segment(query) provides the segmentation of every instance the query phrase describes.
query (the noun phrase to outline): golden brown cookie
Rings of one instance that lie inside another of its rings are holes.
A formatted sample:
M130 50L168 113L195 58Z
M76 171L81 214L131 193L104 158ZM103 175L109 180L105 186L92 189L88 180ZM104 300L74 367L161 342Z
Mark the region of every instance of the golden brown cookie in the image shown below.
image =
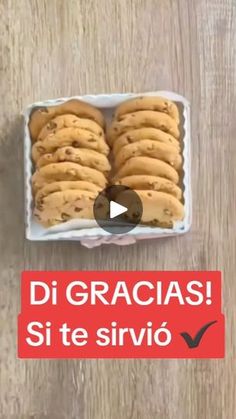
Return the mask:
M184 207L182 203L173 196L169 194L163 192L140 190L135 190L142 202L143 211L141 221L141 223L148 224L152 226L169 228L173 227L174 222L183 220L184 216ZM125 191L122 194L122 205L129 207L128 206L130 197L127 193L127 206L126 204Z
M179 170L182 163L182 159L180 153L173 147L163 143L150 140L146 139L147 140L142 140L128 145L121 148L121 149L115 157L114 160L116 168L120 168L124 163L132 157L147 156L165 161L172 166L177 170Z
M79 213L74 208L73 212L69 204L68 206L68 210L66 206L60 209L55 210L51 209L50 209L45 213L47 214L41 213L35 208L34 211L34 215L37 220L40 224L46 228L48 228L65 222L74 219L78 218L79 219L85 219L90 220L94 218L93 213L93 202L92 205L88 208L81 209Z
M127 176L136 175L149 175L154 176L163 177L170 180L176 184L177 184L179 180L179 176L176 170L168 164L160 160L148 157L132 157L124 164L116 174L114 178L114 182L115 181L119 180Z
M37 141L41 141L45 139L49 134L54 134L60 130L64 128L74 127L86 130L95 134L100 137L104 138L104 132L100 125L96 122L89 119L80 118L75 115L68 114L62 115L56 117L52 119L43 127L38 136Z
M88 131L73 127L62 129L54 134L50 134L42 141L38 141L33 144L32 151L32 158L35 163L43 154L48 153L52 153L57 149L61 147L71 146L75 148L85 148L97 151L105 155L109 155L109 148L103 138L96 135Z
M163 192L149 191L136 191L141 199L143 207L143 212L141 222L149 224L153 226L168 227L173 227L173 222L183 220L184 216L184 208L183 204L179 202L176 198L170 195Z
M60 163L50 164L46 166L42 167L35 172L32 177L32 181L33 191L36 192L46 184L51 183L57 181L72 181L84 180L96 184L102 188L106 188L107 180L104 175L100 172L94 169L87 167L82 166L78 164L69 162L62 162Z
M179 124L179 113L178 108L175 103L167 99L162 97L148 96L144 97L142 96L140 97L133 98L124 102L118 106L115 112L115 118L119 121L120 116L138 111L145 110L149 110L161 112L168 114L171 117Z
M47 165L51 163L63 162L65 161L77 163L81 164L81 165L93 168L107 175L111 168L110 164L106 156L93 150L81 148L68 147L58 148L55 152L42 155L38 160L36 166L39 168Z
M109 130L108 131L108 138L110 145L113 145L114 141L120 136L130 130L136 129L144 127L150 127L159 129L172 135L178 140L180 135L178 124L170 116L164 113L152 111L139 111L137 112L121 116L119 121L115 120L113 121Z
M133 190L137 189L138 190L151 190L168 193L172 195L180 201L182 197L182 190L175 184L171 181L161 177L148 175L130 175L132 176L127 176L117 181L116 184L126 186Z
M105 127L105 121L101 111L94 107L86 103L76 99L73 99L59 105L43 107L43 106L33 108L31 113L29 123L29 128L31 136L32 141L36 141L41 130L48 122L57 116L65 114L72 114L82 118L90 119L96 122L103 128Z
M62 223L74 218L84 218L93 219L93 207L94 201L97 195L96 193L82 190L64 190L66 191L55 192L43 198L37 202L37 205L34 210L34 214L37 219L40 223L46 227L52 226L57 224Z
M57 181L47 184L46 184L36 193L35 198L35 202L36 206L38 206L42 198L43 198L51 194L51 193L68 190L79 190L84 191L93 192L97 194L101 191L101 187L98 186L90 182L84 181Z
M142 128L129 131L116 139L113 144L113 152L115 156L123 146L145 139L149 139L149 140L161 142L165 144L170 145L174 147L180 152L180 145L179 141L174 138L173 136L158 129L146 127Z

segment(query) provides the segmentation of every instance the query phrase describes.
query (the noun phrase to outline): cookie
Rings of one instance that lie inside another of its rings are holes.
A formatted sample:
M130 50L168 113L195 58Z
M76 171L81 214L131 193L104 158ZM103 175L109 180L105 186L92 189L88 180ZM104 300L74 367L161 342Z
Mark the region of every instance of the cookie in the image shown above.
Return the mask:
M80 118L74 115L68 114L64 115L57 116L57 117L52 119L43 127L38 136L37 141L41 141L45 139L48 134L53 134L64 128L74 127L87 130L103 138L104 138L104 132L100 125L94 121L88 119Z
M35 172L32 177L32 181L33 191L36 192L41 188L47 183L51 183L57 181L72 181L84 180L88 182L94 183L102 188L106 188L107 180L104 175L100 172L94 169L87 167L82 166L78 164L69 162L62 162L60 163L50 164L46 166L42 167Z
M170 180L174 183L177 184L179 180L179 176L176 170L168 164L160 160L148 157L133 157L128 160L124 164L117 173L114 178L114 182L115 181L119 180L127 176L136 175L149 175L154 176L163 177Z
M123 147L118 153L115 157L115 167L119 168L128 160L132 157L147 156L165 161L172 166L177 170L180 169L182 162L181 156L177 150L173 147L163 143L150 140L146 139L147 140L142 140L128 145Z
M35 202L36 206L37 206L41 199L51 194L51 193L68 190L79 190L84 191L93 192L97 194L101 191L101 187L98 186L92 183L85 181L58 181L47 184L44 185L36 194L35 198Z
M106 156L93 150L81 148L67 147L59 148L54 152L42 155L37 161L37 168L42 167L47 165L51 163L63 162L65 161L77 163L82 164L80 165L93 168L107 175L111 168L110 164Z
M117 181L116 184L126 186L131 189L144 190L151 190L163 192L168 193L172 195L180 201L182 197L182 190L175 184L171 181L161 177L148 175L132 175L123 178Z
M76 99L73 99L59 105L44 107L42 106L34 108L31 113L29 123L29 129L32 141L36 141L41 130L48 122L57 116L65 114L72 114L82 118L90 119L96 122L103 128L105 127L105 121L103 116L101 112L96 108L86 103Z
M35 163L44 153L52 153L57 149L61 147L71 146L75 148L85 148L97 151L105 155L109 155L109 148L103 138L96 135L88 131L73 127L72 127L62 129L54 134L50 134L42 141L38 141L33 144L32 151L32 157Z
M115 139L130 130L145 127L150 127L159 129L172 135L178 140L180 135L178 124L170 116L164 113L152 111L139 111L137 112L121 116L119 121L115 120L113 121L109 130L108 131L108 138L110 145L113 145Z
M184 207L182 203L172 195L162 192L157 191L135 190L142 202L143 211L141 221L141 223L147 224L152 226L169 228L173 227L174 222L183 220L184 216ZM128 206L129 198L127 193L127 206L126 204L125 191L122 194L122 205L129 207Z
M46 228L48 228L65 222L74 219L86 219L90 220L94 218L93 213L93 203L89 208L81 209L78 214L77 209L71 209L69 205L69 207L65 206L61 208L56 210L50 209L48 211L44 212L39 212L36 208L34 211L34 215L38 222ZM79 209L79 206L75 207Z
M129 131L116 139L113 144L113 151L115 156L120 150L123 146L139 141L145 139L149 139L149 140L161 142L165 144L170 145L174 147L179 151L180 151L180 145L179 141L174 138L173 136L158 129L145 127L143 128L137 129Z
M43 198L39 201L37 203L34 210L34 214L37 219L40 223L46 227L52 226L69 220L75 218L84 218L93 219L93 207L94 201L97 195L96 193L77 189L78 190L66 190L53 193Z
M145 110L149 110L161 112L168 114L171 117L179 124L179 113L178 108L175 103L165 98L152 96L147 96L145 97L136 97L124 102L119 106L117 108L115 112L115 118L119 121L120 116L138 111Z

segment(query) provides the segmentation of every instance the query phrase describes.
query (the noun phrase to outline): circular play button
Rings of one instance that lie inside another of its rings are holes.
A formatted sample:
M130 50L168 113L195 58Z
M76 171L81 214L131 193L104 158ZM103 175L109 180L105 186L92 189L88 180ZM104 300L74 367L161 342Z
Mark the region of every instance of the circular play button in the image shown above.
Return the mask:
M142 216L142 203L137 193L125 186L115 185L108 187L99 193L94 203L94 216L99 226L111 234L123 234L129 232L139 224Z

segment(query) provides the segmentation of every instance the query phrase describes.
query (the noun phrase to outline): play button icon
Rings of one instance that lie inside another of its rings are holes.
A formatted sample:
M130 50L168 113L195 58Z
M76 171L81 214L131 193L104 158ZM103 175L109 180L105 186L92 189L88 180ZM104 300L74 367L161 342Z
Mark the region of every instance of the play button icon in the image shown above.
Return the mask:
M140 223L142 215L142 203L137 193L131 189L127 187L119 185L113 185L100 192L95 201L93 210L94 212L94 216L99 226L103 228L106 231L112 234L124 234L130 231Z
M120 215L126 212L127 212L128 209L122 205L119 204L113 201L111 201L110 204L110 217L111 219L115 218Z

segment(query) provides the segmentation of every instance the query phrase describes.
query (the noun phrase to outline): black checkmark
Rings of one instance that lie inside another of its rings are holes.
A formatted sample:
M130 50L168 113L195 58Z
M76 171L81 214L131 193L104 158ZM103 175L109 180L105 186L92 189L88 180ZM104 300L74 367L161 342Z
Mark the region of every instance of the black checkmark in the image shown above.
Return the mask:
M204 325L197 333L193 339L187 332L183 332L179 334L182 336L189 348L197 348L204 334L209 327L214 324L218 322L217 321L213 321Z

